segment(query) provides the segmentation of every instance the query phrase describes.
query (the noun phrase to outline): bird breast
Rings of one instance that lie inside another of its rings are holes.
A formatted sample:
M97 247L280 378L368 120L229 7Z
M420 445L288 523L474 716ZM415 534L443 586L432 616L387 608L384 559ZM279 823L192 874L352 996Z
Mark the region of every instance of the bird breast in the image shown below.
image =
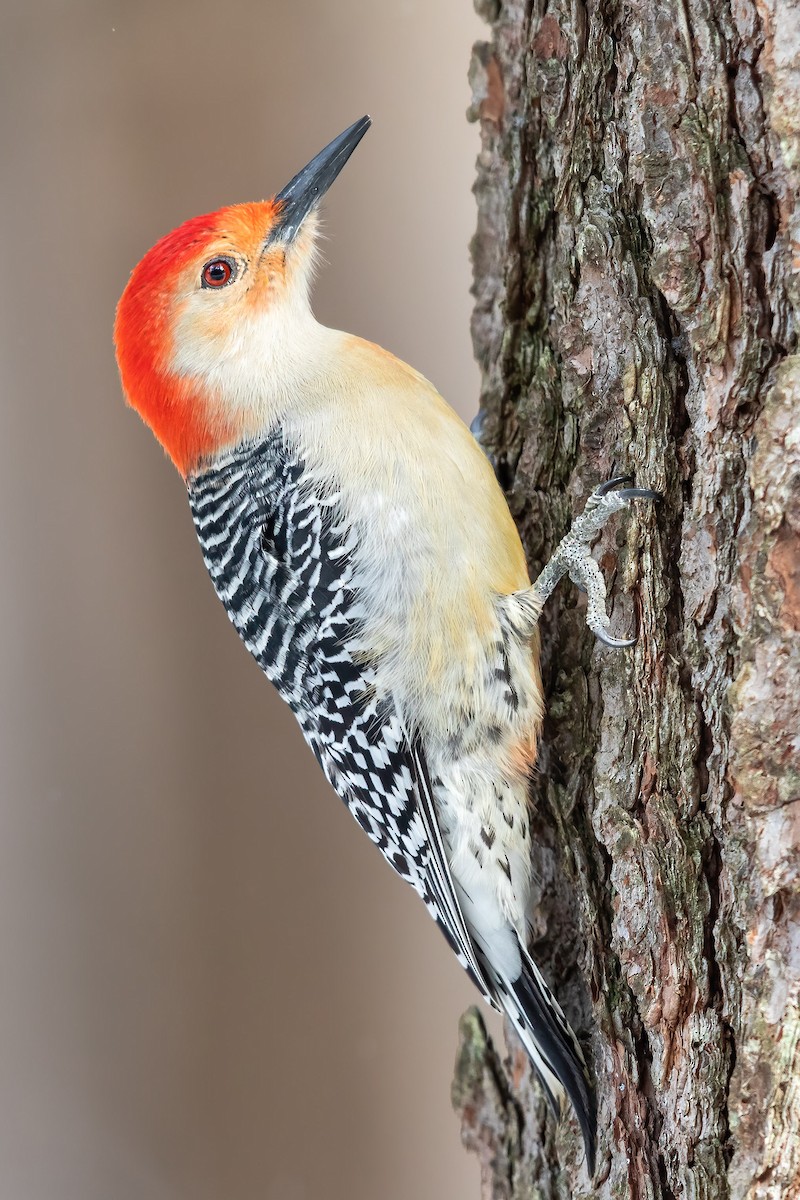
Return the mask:
M376 684L437 742L445 742L470 725L500 725L515 744L527 738L541 711L536 647L528 636L521 639L506 618L504 597L529 585L524 550L491 467L467 428L423 377L378 347L338 334L342 340L316 385L284 415L284 434L305 465L304 486L334 500L334 518L348 528L360 652L376 672Z

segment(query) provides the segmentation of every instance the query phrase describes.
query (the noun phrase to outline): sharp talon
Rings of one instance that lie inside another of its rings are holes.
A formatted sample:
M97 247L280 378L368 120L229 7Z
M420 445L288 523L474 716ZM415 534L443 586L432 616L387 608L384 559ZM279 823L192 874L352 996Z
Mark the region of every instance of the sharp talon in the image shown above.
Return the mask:
M625 500L638 499L659 500L663 498L663 494L653 490L633 487L629 488L620 489L616 494Z
M597 496L605 496L611 490L623 483L634 482L633 476L627 475L622 475L611 478L596 488L594 494Z
M659 500L663 498L663 494L649 489L631 487L629 488L621 488L616 494L624 500L639 499ZM625 483L634 483L634 477L630 475L616 476L597 487L594 493L595 497L604 497L612 490Z
M636 644L637 638L627 639L617 639L612 637L601 630L595 628L594 632L597 639L610 648L625 648L630 647Z

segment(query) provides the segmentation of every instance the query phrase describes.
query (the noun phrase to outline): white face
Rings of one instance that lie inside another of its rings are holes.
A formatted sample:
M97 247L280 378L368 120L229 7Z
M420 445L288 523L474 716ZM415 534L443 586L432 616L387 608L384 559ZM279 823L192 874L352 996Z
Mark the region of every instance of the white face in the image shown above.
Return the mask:
M173 298L172 349L168 365L170 373L199 382L205 391L236 411L262 409L266 399L291 387L299 372L307 368L317 326L310 309L309 294L314 266L318 220L312 213L291 245L264 246L265 236L256 230L248 238L238 229L217 237L182 274Z

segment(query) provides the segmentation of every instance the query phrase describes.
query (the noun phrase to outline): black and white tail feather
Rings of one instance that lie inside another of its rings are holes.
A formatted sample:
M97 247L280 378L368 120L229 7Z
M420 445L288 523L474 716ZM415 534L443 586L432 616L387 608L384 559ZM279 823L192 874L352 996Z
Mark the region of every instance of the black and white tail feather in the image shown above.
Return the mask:
M564 1096L568 1097L574 1109L582 1132L589 1176L593 1176L595 1165L597 1116L595 1096L582 1048L555 998L525 948L521 947L522 971L518 979L510 983L487 965L487 972L493 984L496 999L514 1027L533 1064L543 1089L556 1118L562 1116Z

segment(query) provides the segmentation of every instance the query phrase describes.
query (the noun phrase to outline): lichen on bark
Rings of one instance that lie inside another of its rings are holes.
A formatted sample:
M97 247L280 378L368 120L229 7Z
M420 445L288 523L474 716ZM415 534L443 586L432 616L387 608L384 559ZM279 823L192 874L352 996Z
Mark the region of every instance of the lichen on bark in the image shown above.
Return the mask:
M800 221L800 13L790 0L625 0L478 0L492 37L472 54L473 118L480 122L473 336L482 375L480 431L523 535L532 572L539 570L593 486L616 468L665 493L657 513L636 512L603 535L596 553L614 579L613 626L640 634L632 652L598 649L584 628L581 599L564 584L542 618L543 666L549 713L532 799L536 828L534 951L591 1050L600 1104L600 1154L596 1179L589 1185L573 1127L553 1128L522 1054L514 1046L507 1076L475 1020L465 1023L454 1094L467 1141L481 1156L484 1197L774 1198L800 1196L800 357L796 355Z

